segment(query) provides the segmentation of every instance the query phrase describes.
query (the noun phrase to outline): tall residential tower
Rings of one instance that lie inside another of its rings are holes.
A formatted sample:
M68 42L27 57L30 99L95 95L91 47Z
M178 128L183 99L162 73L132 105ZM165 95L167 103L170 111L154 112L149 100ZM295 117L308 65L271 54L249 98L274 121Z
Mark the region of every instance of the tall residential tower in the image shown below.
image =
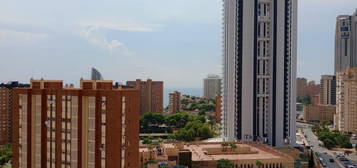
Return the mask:
M357 9L353 15L341 15L337 17L336 24L335 45L335 73L342 72L347 68L352 67L357 67Z
M206 79L205 77L203 81L204 83L204 98L213 99L215 99L216 96L220 96L221 95L222 85L222 79L217 75L208 75Z
M238 140L247 141L266 141L271 145L283 145L295 142L295 131L296 65L297 43L297 0L224 0L224 25L223 46L224 50L223 89L223 136L226 141Z

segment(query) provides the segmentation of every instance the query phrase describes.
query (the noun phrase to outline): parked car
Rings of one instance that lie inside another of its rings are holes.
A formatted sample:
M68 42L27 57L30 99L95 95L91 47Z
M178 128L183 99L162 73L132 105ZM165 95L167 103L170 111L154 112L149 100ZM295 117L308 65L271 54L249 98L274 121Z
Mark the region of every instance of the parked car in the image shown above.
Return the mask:
M330 158L329 160L330 162L334 162L336 161L332 158Z
M355 168L355 166L349 164L349 165L344 166L347 168Z
M323 167L327 167L327 164L325 162L321 162L321 164Z

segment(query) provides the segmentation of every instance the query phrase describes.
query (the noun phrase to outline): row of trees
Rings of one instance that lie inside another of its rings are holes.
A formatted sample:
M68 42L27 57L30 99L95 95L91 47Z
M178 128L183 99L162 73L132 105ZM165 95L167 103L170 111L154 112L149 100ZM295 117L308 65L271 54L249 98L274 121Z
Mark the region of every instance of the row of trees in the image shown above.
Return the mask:
M215 109L215 104L201 104L194 102L189 105L183 106L183 110L188 110L192 111L197 110L212 111L216 110Z
M156 113L148 112L150 113L145 113L141 116L140 121L140 133L171 133L173 128L179 129L185 127L188 122L192 121L194 117L192 115L185 113L178 113L166 115L164 115L161 113Z
M312 128L312 129L318 137L318 138L322 143L323 141L324 146L329 149L336 147L348 148L348 149L352 148L352 145L350 141L350 137L346 135L344 135L339 132L329 132L331 131L327 128L326 127L327 123L325 122L321 123L323 124L315 125Z

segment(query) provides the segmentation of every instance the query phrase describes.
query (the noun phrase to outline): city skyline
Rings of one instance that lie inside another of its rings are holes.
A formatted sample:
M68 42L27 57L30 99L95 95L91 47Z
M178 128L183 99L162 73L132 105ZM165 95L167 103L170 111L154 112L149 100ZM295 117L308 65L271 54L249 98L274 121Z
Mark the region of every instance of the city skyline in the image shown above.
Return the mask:
M69 9L66 2L52 4L44 1L15 3L17 1L5 2L0 8L0 40L0 57L11 62L16 62L16 70L6 61L0 62L0 75L3 82L14 80L25 82L32 77L38 79L64 79L64 83L74 83L78 86L78 77L90 78L90 67L97 67L106 78L122 82L139 78L144 79L149 78L165 81L165 88L202 88L202 78L209 74L221 74L221 11L222 5L220 0L204 1L189 1L171 2L159 1L160 7L141 0L134 1L119 2L109 1L101 4L88 2L85 7L81 7L82 1L72 2ZM337 15L354 13L357 1L351 0L334 1L318 0L314 1L299 0L298 76L303 76L312 80L318 81L321 74L333 74L335 23ZM40 65L40 61L52 60L46 65ZM202 9L200 4L205 2L206 9ZM322 65L317 70L313 67L318 64ZM119 73L124 70L130 70L129 72ZM66 14L60 13L66 8ZM92 13L85 12L93 9Z

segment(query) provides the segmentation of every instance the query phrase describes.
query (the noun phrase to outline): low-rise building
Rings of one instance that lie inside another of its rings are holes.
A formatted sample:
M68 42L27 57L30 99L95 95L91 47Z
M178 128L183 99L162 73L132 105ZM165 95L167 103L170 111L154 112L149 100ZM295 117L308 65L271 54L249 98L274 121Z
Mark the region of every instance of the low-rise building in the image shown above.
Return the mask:
M165 143L155 147L140 147L140 166L143 168L146 166L152 168L156 168L161 164L167 164L169 167L179 165L195 168L200 168L204 167L209 168L213 168L217 167L217 162L222 159L227 159L234 164L234 167L241 167L239 168L247 167L256 168L259 161L261 167L273 167L278 168L289 167L294 167L294 158L269 146L259 143L254 142L250 143L235 142L233 146L224 146L220 143L191 143L187 144L181 143Z
M310 104L312 105L304 105L304 120L307 121L317 122L326 121L334 121L334 116L336 113L336 106L334 105L316 105Z

